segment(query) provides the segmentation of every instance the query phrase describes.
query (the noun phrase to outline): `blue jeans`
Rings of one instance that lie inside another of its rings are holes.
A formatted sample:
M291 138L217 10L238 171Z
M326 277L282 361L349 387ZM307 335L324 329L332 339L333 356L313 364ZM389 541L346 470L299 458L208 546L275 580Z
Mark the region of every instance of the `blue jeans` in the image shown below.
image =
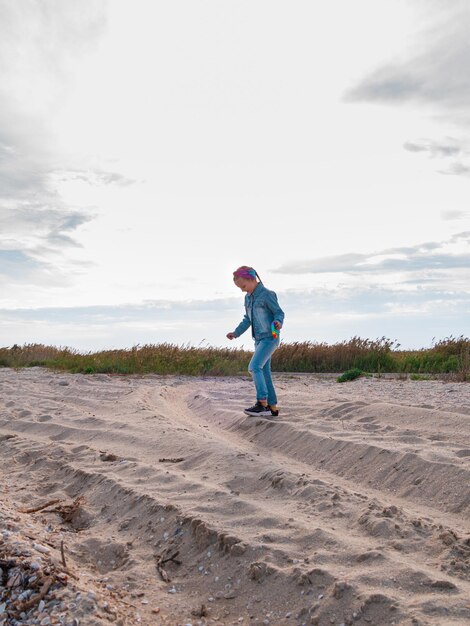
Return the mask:
M248 370L251 374L256 388L257 400L267 400L268 404L273 405L277 405L277 398L272 379L271 372L271 356L280 343L280 338L276 339L270 338L263 338L265 339L255 340L255 352L249 364Z

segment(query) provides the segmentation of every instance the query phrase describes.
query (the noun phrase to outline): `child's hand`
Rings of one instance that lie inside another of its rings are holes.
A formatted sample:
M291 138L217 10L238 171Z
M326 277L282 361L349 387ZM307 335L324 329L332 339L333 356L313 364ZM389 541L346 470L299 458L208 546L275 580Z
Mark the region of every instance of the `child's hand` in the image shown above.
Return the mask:
M278 321L274 321L274 327L278 330L280 330L282 328L282 324Z
M230 333L227 333L226 337L230 340L232 340L236 338L233 332L228 332Z

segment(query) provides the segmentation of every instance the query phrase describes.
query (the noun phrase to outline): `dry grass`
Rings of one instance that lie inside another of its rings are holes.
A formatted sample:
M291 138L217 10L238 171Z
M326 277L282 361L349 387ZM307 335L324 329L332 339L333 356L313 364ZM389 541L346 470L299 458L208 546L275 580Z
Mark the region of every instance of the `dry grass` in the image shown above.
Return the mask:
M208 375L233 375L246 372L252 351L228 348L180 346L166 343L137 346L127 349L83 353L67 347L57 347L33 344L0 348L0 367L21 367L44 366L52 369L91 374L95 373L136 374L154 373L163 374ZM467 381L470 373L470 339L463 337L451 337L436 342L431 348L411 351L399 350L399 344L384 337L373 340L357 337L333 344L306 342L282 343L273 356L272 371L297 372L341 372L354 368L367 372L380 372L449 374L456 380Z
M163 343L154 345L135 346L129 349L112 350L96 352L80 352L74 349L33 344L8 348L0 348L0 366L19 367L43 366L55 369L87 374L98 373L135 374L150 373L200 375L226 375L235 374L244 369L249 360L251 353L243 350L215 348L199 348Z
M274 353L272 362L273 370L280 371L312 372L338 372L353 368L358 368L367 372L395 371L392 349L395 343L384 337L374 340L353 337L349 340L330 345L326 343L296 342L289 344L282 344L278 350Z

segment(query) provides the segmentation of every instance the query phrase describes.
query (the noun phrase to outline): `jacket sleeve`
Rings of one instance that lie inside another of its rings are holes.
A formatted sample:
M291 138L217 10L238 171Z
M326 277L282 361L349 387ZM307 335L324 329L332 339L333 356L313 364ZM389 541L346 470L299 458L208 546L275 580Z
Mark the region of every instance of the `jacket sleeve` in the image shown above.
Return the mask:
M283 325L285 315L283 311L280 307L278 301L276 293L273 291L269 291L267 295L266 302L267 306L272 313L274 317L274 321L278 321Z
M238 337L242 334L251 326L251 322L246 312L243 319L234 331L235 338L236 337Z

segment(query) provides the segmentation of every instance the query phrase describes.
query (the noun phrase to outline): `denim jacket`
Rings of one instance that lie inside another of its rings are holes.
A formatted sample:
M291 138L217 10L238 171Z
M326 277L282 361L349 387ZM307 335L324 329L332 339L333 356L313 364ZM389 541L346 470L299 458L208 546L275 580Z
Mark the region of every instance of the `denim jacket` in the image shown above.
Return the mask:
M252 329L252 336L256 340L272 337L271 330L271 322L278 321L283 325L284 317L284 313L279 305L276 293L268 289L261 283L259 283L252 294L245 294L245 314L243 319L234 331L235 338L243 334L251 325Z

